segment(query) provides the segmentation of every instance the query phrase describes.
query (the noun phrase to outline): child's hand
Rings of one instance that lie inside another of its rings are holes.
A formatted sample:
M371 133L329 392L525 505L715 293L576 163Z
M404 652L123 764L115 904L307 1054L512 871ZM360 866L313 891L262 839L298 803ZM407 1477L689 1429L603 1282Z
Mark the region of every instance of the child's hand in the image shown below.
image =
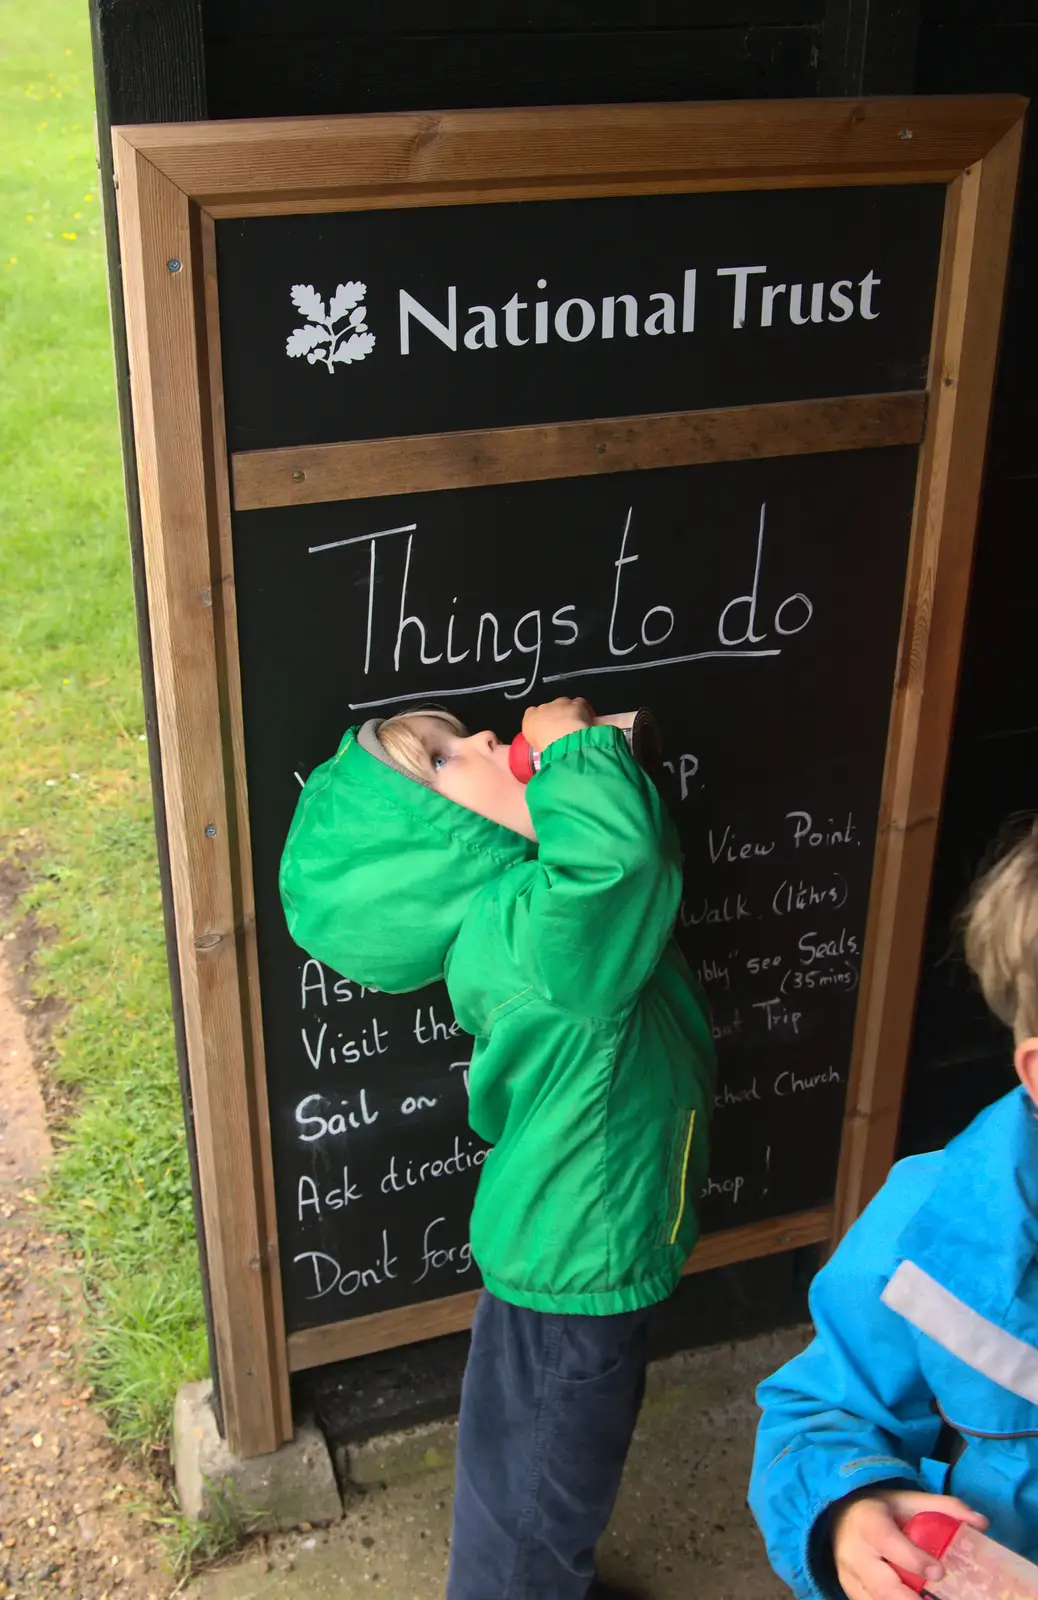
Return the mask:
M543 751L554 741L576 731L594 724L595 714L584 698L569 698L561 697L549 703L528 708L523 719L522 731L531 748L537 751Z
M876 1489L837 1506L832 1517L832 1546L838 1579L849 1600L906 1600L911 1593L901 1581L890 1563L936 1582L944 1572L939 1563L915 1545L902 1533L902 1526L916 1514L923 1511L944 1513L983 1531L988 1525L987 1519L956 1498L900 1489Z

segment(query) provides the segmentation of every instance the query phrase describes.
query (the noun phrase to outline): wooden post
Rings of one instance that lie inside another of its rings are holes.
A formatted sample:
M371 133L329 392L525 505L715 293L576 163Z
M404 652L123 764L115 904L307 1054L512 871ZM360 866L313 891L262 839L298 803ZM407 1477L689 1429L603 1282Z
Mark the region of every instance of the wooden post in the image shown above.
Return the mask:
M919 473L908 586L912 601L905 611L874 871L863 987L873 1000L859 1011L838 1187L836 1239L841 1236L880 1187L894 1159L914 1016L937 829L941 810L983 473L1023 126L1019 122L949 187L929 383L930 413Z
M177 932L174 990L191 1071L189 1089L197 1148L196 1176L201 1206L199 1237L205 1239L213 1366L219 1373L222 1414L228 1443L238 1455L270 1452L293 1433L280 1308L271 1295L271 1244L262 1196L262 1163L254 1157L255 1107L242 1077L218 1085L196 1064L243 1056L246 1021L237 1004L235 980L222 986L227 1005L205 1008L199 996L229 962L234 969L237 939L230 862L234 826L225 794L222 753L193 740L188 724L219 695L211 581L206 546L154 538L155 526L181 523L205 530L212 493L203 446L208 389L196 332L190 208L186 198L145 162L128 161L119 172L121 218L147 216L161 247L124 282L125 303L143 313L128 332L142 545L153 658L161 667L152 680L161 741L157 779L165 813L179 820L168 840L168 880ZM160 365L144 331L157 320L144 307L162 299L174 343ZM175 463L153 452L156 426L178 437L187 423L185 444ZM191 642L182 674L169 671L172 635Z

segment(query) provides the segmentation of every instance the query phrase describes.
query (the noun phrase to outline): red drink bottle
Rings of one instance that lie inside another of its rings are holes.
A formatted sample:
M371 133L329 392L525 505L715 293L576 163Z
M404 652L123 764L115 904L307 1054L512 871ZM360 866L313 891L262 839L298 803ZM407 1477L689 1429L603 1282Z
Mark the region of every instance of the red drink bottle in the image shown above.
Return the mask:
M638 710L596 717L594 726L610 725L620 728L634 756L650 773L659 762L662 752L661 736L655 718L645 707ZM521 732L510 746L509 763L513 775L524 784L540 769L540 752L532 749Z
M942 1564L945 1572L939 1580L928 1580L894 1566L902 1582L920 1594L933 1600L1038 1600L1038 1567L975 1529L943 1513L923 1512L912 1518L902 1529L910 1541Z

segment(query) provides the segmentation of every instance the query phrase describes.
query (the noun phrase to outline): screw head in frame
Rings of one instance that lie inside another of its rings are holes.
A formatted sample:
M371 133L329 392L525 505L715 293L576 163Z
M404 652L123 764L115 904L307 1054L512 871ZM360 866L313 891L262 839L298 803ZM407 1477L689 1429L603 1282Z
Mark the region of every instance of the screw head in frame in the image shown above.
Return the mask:
M306 480L306 472L302 470L297 470L293 472L292 477L293 481L298 483Z
M204 830L206 837L212 838L217 835L217 825L214 823L208 823Z
M182 262L177 258L172 258L167 261L167 269L172 274L179 273L182 269Z
M913 130L906 128L902 128L899 132L899 138L904 141L911 140L913 137Z

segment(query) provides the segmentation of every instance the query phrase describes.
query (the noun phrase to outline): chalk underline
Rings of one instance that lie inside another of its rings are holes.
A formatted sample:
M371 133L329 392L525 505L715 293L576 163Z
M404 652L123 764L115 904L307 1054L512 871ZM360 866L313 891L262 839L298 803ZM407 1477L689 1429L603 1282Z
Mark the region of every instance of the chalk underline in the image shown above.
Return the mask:
M729 649L713 650L678 656L637 662L611 663L603 666L569 670L565 672L545 675L541 681L545 683L553 683L584 676L643 670L710 659L754 658L773 657L781 654L781 647L759 650L745 650Z
M781 655L781 647L756 650L722 649L638 662L617 663L571 670L543 676L541 682L548 684L586 676L635 671L712 659L757 659ZM434 703L442 698L519 687L524 684L525 678L521 677L484 684L444 689L420 691L388 696L363 702L349 702L349 710L359 710L419 700Z

